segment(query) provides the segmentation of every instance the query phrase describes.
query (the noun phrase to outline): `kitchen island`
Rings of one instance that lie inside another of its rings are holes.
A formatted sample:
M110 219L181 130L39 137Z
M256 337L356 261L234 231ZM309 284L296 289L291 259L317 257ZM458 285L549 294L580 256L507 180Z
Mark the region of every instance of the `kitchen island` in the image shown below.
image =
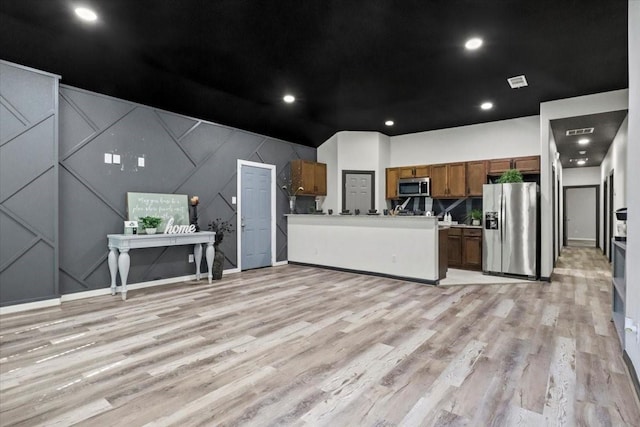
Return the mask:
M437 218L421 216L335 215L300 215L293 214L287 215L288 227L288 259L290 263L321 266L345 270L372 274L430 284L437 284L442 276L439 266L439 230Z

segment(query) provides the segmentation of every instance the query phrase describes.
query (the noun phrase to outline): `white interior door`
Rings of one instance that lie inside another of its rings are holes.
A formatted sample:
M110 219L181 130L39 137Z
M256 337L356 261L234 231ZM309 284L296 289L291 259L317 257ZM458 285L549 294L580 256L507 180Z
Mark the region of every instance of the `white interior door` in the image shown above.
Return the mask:
M566 188L566 210L565 214L566 218L567 234L567 246L581 246L596 247L596 187L586 187L584 188Z
M373 208L372 187L372 176L369 172L363 173L352 172L354 173L347 173L344 175L345 185L345 196L343 209L348 209L353 214L357 208L360 210L361 214L366 214L368 210Z

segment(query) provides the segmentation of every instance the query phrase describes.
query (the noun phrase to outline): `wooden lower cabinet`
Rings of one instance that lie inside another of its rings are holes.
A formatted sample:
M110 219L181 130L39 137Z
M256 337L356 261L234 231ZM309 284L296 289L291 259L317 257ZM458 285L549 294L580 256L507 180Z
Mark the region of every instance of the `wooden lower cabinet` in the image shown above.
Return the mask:
M449 267L462 269L482 271L482 229L472 228L450 227L448 235L448 255Z
M455 268L461 268L462 264L462 230L459 228L454 228L452 227L448 229L448 266Z
M448 265L448 229L444 228L439 230L439 242L438 265L438 279L441 280L447 277L446 276Z
M462 262L463 268L473 270L482 270L482 229L463 229L462 244Z

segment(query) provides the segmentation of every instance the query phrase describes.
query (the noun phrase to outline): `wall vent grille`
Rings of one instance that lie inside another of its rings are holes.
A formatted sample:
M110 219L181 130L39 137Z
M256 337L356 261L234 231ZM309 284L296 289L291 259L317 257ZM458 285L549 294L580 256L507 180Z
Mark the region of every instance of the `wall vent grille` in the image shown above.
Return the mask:
M594 133L594 129L595 128L591 127L589 128L575 129L567 130L566 132L566 136L572 136L590 134Z

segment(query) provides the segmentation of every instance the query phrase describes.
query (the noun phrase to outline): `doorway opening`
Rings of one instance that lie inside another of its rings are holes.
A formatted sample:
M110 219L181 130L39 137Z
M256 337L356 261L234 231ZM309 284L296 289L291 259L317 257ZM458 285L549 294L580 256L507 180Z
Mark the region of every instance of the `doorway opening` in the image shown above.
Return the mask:
M612 169L609 176L608 201L607 211L606 215L608 223L608 241L605 243L608 249L607 252L609 262L613 261L612 260L612 245L611 241L613 237L614 211L614 172Z
M374 208L375 202L375 194L374 190L375 178L375 171L370 171L342 170L342 177L343 186L342 199L342 210L348 210L352 213L356 213L356 209L363 214L366 214L369 210Z
M599 189L598 185L587 185L585 186L567 186L563 187L563 204L564 220L563 245L577 247L598 247L598 242L600 217L599 206Z

